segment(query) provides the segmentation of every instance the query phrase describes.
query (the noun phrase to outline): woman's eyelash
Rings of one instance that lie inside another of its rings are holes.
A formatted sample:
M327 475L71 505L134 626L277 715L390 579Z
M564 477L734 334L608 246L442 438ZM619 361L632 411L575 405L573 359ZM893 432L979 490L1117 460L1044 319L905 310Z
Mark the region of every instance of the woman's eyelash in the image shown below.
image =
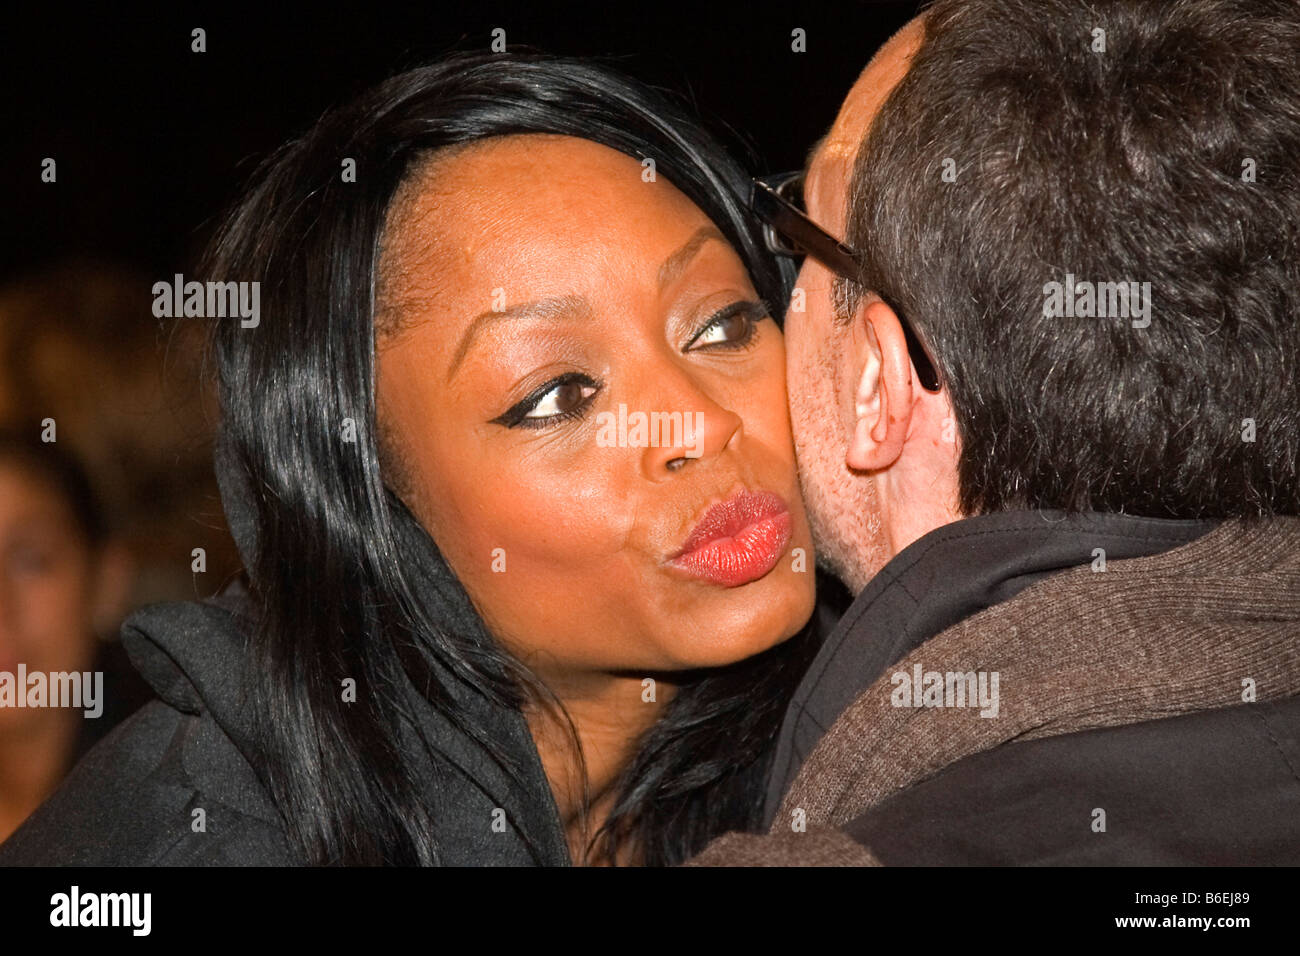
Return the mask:
M526 397L490 422L508 427L540 428L549 427L561 422L581 417L603 385L582 373L567 373L550 380L539 386ZM592 394L583 398L575 407L550 415L530 418L530 414L545 397L558 389L569 385L576 385L594 389Z
M584 374L574 372L565 374L549 380L536 388L527 396L490 423L507 427L546 428L582 416L602 387L601 383ZM758 321L771 317L771 308L762 300L737 301L721 309L708 318L685 346L684 352L700 349L742 350L752 346ZM571 385L592 389L592 394L583 397L572 407L550 415L536 416L531 414L547 396L559 389ZM697 342L712 328L724 322L742 316L748 320L744 335L735 339L696 346Z
M771 307L763 300L751 300L735 302L723 308L708 318L688 342L683 351L691 351L693 346L714 326L738 316L744 316L750 321L742 338L729 341L702 345L697 348L741 350L750 347L753 343L757 323L771 316Z

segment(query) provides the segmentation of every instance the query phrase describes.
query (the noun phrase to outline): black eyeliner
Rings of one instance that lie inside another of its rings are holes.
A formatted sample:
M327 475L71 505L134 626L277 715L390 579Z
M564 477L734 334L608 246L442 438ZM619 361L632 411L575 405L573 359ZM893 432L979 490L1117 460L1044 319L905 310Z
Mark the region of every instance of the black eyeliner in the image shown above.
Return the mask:
M543 397L557 387L570 384L579 384L599 389L602 384L581 373L569 372L551 379L539 386L501 415L491 420L490 424L498 424L507 427L540 427L570 418L582 411L594 395L575 409L537 420L538 425L526 425L528 412L532 410Z

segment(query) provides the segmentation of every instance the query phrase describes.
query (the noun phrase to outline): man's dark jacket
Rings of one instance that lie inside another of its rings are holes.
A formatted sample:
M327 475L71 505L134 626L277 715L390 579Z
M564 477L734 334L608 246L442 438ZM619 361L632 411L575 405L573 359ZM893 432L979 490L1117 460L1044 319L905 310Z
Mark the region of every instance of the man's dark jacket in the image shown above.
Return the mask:
M1156 520L1117 515L1026 512L970 518L931 532L894 558L863 591L826 642L798 690L780 736L767 798L768 836L727 835L692 862L701 865L1085 864L1300 864L1300 519L1286 518L1246 525ZM1000 713L982 718L974 707L922 706L901 691L919 667L943 675L1002 669Z

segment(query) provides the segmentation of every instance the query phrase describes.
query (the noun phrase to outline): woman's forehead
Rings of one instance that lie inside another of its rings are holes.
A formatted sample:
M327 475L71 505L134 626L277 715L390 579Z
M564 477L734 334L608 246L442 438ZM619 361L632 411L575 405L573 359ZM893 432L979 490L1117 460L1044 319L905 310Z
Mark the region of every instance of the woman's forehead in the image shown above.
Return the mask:
M512 281L530 288L505 289L506 296L568 294L573 289L546 286L553 280L563 285L565 273L590 278L591 268L643 261L647 269L657 268L664 256L709 220L699 209L648 166L611 148L573 137L532 134L491 139L426 162L403 185L390 210L381 252L377 300L387 328L404 324L393 319L469 295L477 298Z

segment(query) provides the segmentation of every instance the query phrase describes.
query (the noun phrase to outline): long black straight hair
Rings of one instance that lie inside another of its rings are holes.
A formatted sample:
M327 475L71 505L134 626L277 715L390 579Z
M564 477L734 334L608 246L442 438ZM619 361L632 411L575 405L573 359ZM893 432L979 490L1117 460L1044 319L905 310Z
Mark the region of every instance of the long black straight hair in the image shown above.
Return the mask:
M549 694L535 677L497 646L484 647L443 620L431 619L408 564L399 559L399 524L414 520L384 482L375 413L374 302L377 264L386 211L406 173L429 151L501 135L547 133L580 137L647 160L712 219L744 260L760 295L779 309L793 276L767 254L743 201L748 181L743 171L688 114L665 97L600 65L533 54L460 55L394 76L324 117L265 161L219 230L204 265L210 279L261 282L260 322L252 329L235 320L217 321L214 333L224 446L250 495L258 545L246 561L259 615L250 642L253 682L250 703L260 730L255 767L284 818L289 838L306 863L439 863L438 841L398 742L402 705L387 692L366 694L361 706L338 707L338 674L354 674L375 690L413 681L430 704L510 769L520 762L463 716L433 673L449 673L497 705L518 709ZM610 859L625 845L646 865L678 863L722 831L751 829L759 822L761 779L780 717L811 651L806 633L758 656L721 670L688 674L660 719L641 739L591 857ZM353 444L339 443L344 420L354 422ZM344 161L355 163L355 177L343 176Z

